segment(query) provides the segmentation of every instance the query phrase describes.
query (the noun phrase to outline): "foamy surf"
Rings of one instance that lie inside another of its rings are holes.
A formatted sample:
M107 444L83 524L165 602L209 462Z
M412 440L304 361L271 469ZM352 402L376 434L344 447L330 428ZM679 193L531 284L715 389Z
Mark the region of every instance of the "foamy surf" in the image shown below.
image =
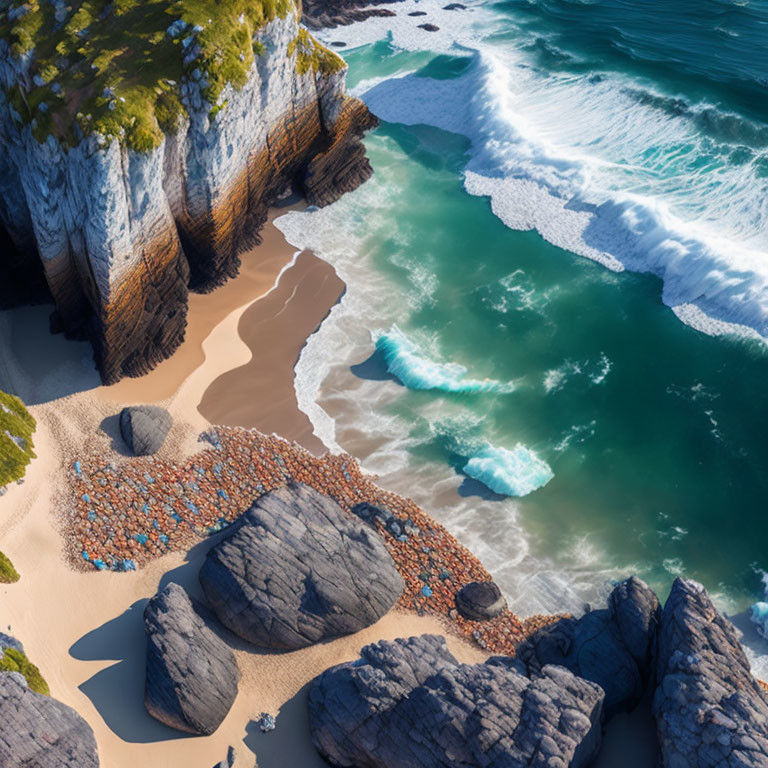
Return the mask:
M378 332L374 334L376 351L384 358L388 371L410 390L437 390L450 393L477 393L490 392L498 394L508 393L514 391L514 385L490 379L472 379L467 368L455 362L442 363L434 361L427 356L395 325L387 332Z
M462 469L466 474L482 483L497 494L516 497L523 497L544 486L554 477L551 468L532 451L519 443L513 450L487 445L472 455Z

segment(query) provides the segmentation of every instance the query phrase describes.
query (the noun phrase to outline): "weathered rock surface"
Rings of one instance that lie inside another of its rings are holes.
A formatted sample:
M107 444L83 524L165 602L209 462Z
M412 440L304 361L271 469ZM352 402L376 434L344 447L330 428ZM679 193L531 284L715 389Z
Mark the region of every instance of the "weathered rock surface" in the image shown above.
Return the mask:
M146 709L153 717L174 728L195 734L206 735L213 733L225 718L237 695L239 678L239 672L233 652L219 637L215 635L198 614L185 590L175 583L171 583L148 603L144 615L147 644L145 699Z
M464 586L456 595L456 607L458 611L464 618L475 621L487 621L501 614L507 606L506 602L498 586L493 582L474 582Z
M302 5L302 21L308 28L313 29L333 28L347 25L376 16L381 17L396 16L395 12L389 9L375 7L382 0L305 0Z
M334 766L362 768L436 768L484 766L553 768L559 766L585 767L600 747L603 692L596 685L578 678L565 669L549 666L531 681L511 663L459 664L449 652L443 637L424 636L374 644L363 648L361 660L331 668L314 680L308 692L311 736L318 751Z
M23 676L17 673L0 673L0 765L4 768L98 768L99 764L95 739L90 726L72 709L58 701L29 689Z
M768 697L754 678L733 626L716 610L705 589L696 582L679 578L674 583L662 615L659 635L657 673L658 683L653 703L664 768L761 768L768 765Z
M226 85L214 120L205 93L208 81L193 67L178 86L187 117L156 149L140 152L92 133L71 147L51 136L39 143L30 126L17 123L10 101L0 93L0 246L0 268L8 278L0 291L0 305L52 298L55 305L55 326L78 338L90 338L104 382L111 383L124 376L142 375L171 354L184 340L189 289L208 292L239 272L241 251L256 244L270 205L291 184L313 204L327 204L372 174L358 136L375 122L363 104L345 94L345 71L329 72L298 66L296 43L300 29L293 9L260 28L252 43L264 52L256 57L242 88ZM0 82L4 89L30 80L26 68L33 57L15 59L5 44L0 47Z
M635 577L630 577L615 588L611 594L608 609L588 611L581 619L565 618L537 632L525 643L518 648L517 658L524 662L530 673L537 674L545 665L554 664L564 666L575 674L600 685L605 692L605 714L608 719L618 712L631 710L642 697L652 672L652 658L660 612L659 602L654 592L643 582Z
M120 415L120 431L125 442L134 455L138 456L151 455L160 450L172 426L172 419L170 415L165 409L155 406L131 406L123 409Z
M241 637L259 646L278 649L295 649L310 645L326 638L353 633L373 624L393 606L403 590L403 583L384 544L375 532L345 512L330 498L307 486L294 484L263 496L242 516L240 529L211 549L200 573L200 580L209 603L223 624Z

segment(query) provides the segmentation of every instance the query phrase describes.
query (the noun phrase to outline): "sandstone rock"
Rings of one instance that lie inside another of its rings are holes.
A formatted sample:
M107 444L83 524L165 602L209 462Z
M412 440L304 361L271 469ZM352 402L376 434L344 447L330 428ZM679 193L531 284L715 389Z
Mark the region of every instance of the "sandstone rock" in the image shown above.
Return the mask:
M487 621L501 614L506 607L506 602L498 586L493 582L474 582L464 586L457 594L455 601L457 610L464 618L475 621Z
M131 406L123 409L120 415L120 429L123 439L135 456L153 455L160 450L172 426L172 418L166 410L155 406Z
M652 656L661 607L656 596L645 583L635 577L631 577L617 586L611 594L608 608L589 612L579 619L567 618L540 630L518 648L517 657L525 663L530 673L536 674L547 664L557 664L565 667L577 675L600 685L605 692L605 714L608 719L618 712L631 710L642 697L652 672Z
M736 630L715 608L705 589L697 582L677 578L662 613L658 647L657 684L653 704L664 768L760 768L768 766L768 697L750 672L750 666L738 640Z
M185 590L177 584L171 583L148 603L144 615L147 646L145 701L146 709L153 717L174 728L191 733L205 735L213 733L223 721L237 696L239 673L233 651L211 631L195 610Z
M403 583L381 539L370 528L342 510L332 499L307 486L293 484L263 496L242 516L240 528L210 551L200 573L200 580L210 605L224 625L240 636L258 646L279 649L301 648L331 637L353 633L374 623L392 607L403 590Z
M459 664L449 652L443 637L422 636L365 646L360 660L328 669L311 683L309 694L310 731L316 748L332 765L359 768L432 768L496 766L549 768L557 766L579 768L588 764L599 748L601 737L601 708L604 694L598 687L559 667L546 667L538 678L528 679L511 663Z
M99 764L95 739L90 726L72 709L58 701L29 689L23 676L17 673L0 673L0 764L4 768L98 768Z

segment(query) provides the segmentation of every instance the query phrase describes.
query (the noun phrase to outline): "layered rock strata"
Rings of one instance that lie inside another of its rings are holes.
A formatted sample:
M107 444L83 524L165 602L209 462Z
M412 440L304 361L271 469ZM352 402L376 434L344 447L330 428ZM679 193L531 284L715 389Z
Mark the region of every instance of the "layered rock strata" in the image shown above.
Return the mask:
M0 266L9 277L2 304L51 296L56 306L53 328L91 340L104 382L111 383L125 376L141 375L172 353L184 339L188 290L209 291L237 273L241 251L256 243L270 204L291 185L313 204L327 204L366 179L372 173L358 138L374 121L361 102L345 96L344 71L306 65L306 55L296 43L301 31L294 13L273 19L257 32L254 44L259 51L242 87L226 85L214 110L205 96L205 77L185 76L179 87L184 111L176 130L167 133L158 147L144 151L129 149L123 142L92 133L71 147L52 134L40 142L31 125L20 122L11 102L0 93L0 237L13 245L0 251ZM0 40L0 83L6 90L29 81L34 55L14 56L5 40Z
M192 734L207 735L214 733L228 713L237 695L240 676L233 651L205 623L194 607L185 589L172 582L148 603L144 615L147 646L145 705L148 712L154 717L169 726Z
M473 665L460 665L448 650L443 637L422 636L365 646L359 660L329 669L312 682L309 693L310 728L315 747L332 765L359 768L447 768L451 766L580 767L588 765L600 747L603 690L562 668L547 666L537 678L531 680L514 667L490 662Z
M373 624L393 606L403 591L403 581L379 536L342 509L332 499L305 485L293 484L260 497L242 517L238 530L210 550L200 573L200 581L209 604L223 624L242 638L258 646L276 649L298 649L329 638L353 633Z

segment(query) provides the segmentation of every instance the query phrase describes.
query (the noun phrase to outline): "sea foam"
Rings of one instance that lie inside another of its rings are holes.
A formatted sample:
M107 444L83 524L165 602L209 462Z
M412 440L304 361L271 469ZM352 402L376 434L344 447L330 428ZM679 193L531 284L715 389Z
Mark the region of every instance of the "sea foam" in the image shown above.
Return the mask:
M463 469L466 474L482 483L495 493L508 496L522 497L546 485L554 476L551 468L532 451L519 443L512 451L502 447L496 447L489 444L477 451L468 461Z
M484 392L505 393L513 391L515 385L490 379L469 379L467 368L454 362L443 363L435 362L425 355L397 326L393 326L388 332L375 334L375 344L377 352L384 358L388 371L398 379L407 388L415 390L437 390L456 393L480 393Z

